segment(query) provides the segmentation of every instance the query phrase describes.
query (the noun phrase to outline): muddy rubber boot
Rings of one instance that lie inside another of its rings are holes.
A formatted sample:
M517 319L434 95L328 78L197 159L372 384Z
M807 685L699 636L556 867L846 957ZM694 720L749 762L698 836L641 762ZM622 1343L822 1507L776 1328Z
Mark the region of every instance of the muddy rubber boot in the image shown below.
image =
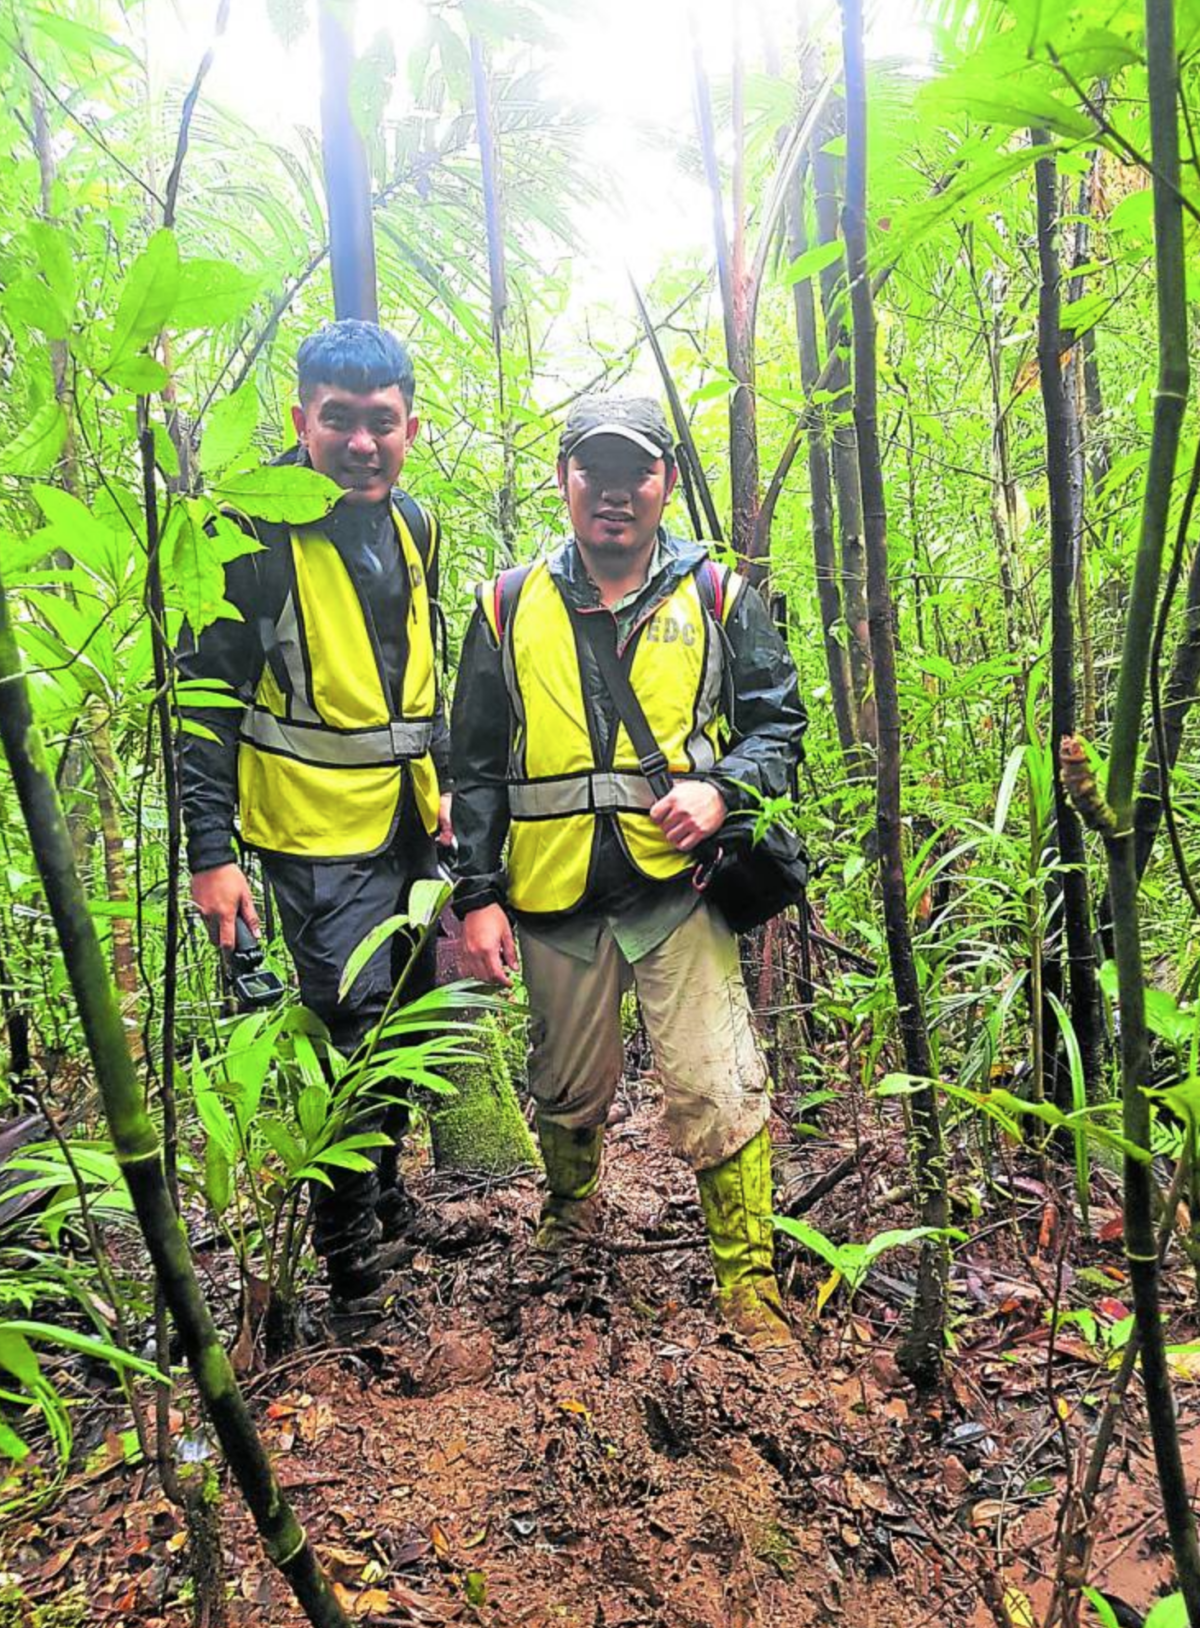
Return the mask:
M534 1248L545 1255L558 1255L596 1236L600 1221L599 1183L604 1132L604 1126L576 1130L566 1129L549 1120L538 1119L536 1128L545 1166L547 1191L543 1199Z
M697 1172L697 1180L717 1286L717 1302L726 1323L757 1349L792 1345L793 1337L773 1268L773 1232L771 1221L770 1133L765 1125L743 1148L719 1166Z

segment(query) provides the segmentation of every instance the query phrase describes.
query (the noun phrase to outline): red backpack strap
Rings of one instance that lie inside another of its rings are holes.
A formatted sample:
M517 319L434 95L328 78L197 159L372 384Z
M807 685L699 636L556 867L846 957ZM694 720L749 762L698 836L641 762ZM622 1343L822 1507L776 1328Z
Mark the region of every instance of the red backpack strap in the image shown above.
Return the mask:
M532 568L531 562L506 569L498 574L492 584L492 615L493 629L498 644L503 643L506 630L511 622L522 588Z

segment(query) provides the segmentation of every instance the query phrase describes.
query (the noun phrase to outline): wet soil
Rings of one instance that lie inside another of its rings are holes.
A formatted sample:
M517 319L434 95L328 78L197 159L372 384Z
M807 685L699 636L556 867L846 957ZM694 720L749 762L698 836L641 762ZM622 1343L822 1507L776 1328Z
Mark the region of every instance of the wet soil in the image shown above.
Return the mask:
M884 1256L851 1304L837 1287L818 1316L816 1302L829 1268L788 1244L779 1256L799 1337L792 1352L750 1353L715 1319L692 1177L666 1150L651 1086L639 1086L607 1138L605 1240L582 1269L547 1277L529 1252L539 1193L533 1173L506 1184L418 1175L421 1221L405 1287L383 1329L347 1350L316 1343L246 1381L283 1482L354 1618L381 1624L481 1623L582 1628L920 1627L928 1623L1025 1628L1044 1621L1064 1491L1078 1474L1108 1381L1108 1338L1127 1309L1114 1202L1093 1207L1097 1243L1080 1243L1063 1197L1009 1169L1007 1207L993 1192L989 1217L957 1219L974 1239L955 1253L955 1349L942 1395L921 1400L898 1374L893 1354L915 1263L911 1251ZM191 1621L180 1522L145 1466L127 1464L112 1407L106 1433L51 1512L6 1534L3 1567L33 1601L61 1600L73 1583L82 1589L81 1621L178 1628ZM909 1224L899 1123L880 1117L861 1135L845 1125L796 1145L777 1124L778 1200L839 1241ZM1091 1579L1138 1625L1169 1575L1144 1421L1134 1400L1111 1451ZM226 1486L222 1517L232 1623L290 1625L303 1621L264 1558L234 1489ZM1200 1415L1191 1381L1180 1371L1179 1399L1188 1463L1200 1466ZM1193 1286L1177 1274L1174 1331L1185 1338ZM1050 1303L1090 1313L1059 1331L1050 1363ZM186 1406L174 1422L192 1457L208 1451ZM806 1197L823 1173L835 1178L815 1206Z

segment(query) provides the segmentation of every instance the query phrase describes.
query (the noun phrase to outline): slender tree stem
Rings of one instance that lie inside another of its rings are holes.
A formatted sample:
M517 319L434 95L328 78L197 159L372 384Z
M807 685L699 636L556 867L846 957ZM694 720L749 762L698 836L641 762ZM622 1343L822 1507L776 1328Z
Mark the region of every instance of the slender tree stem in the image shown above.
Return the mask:
M139 1085L117 1001L85 895L74 866L70 840L49 769L46 751L34 722L3 589L0 584L0 735L79 1009L119 1166L125 1177L144 1238L204 1404L260 1532L267 1553L288 1580L308 1618L318 1628L348 1628L349 1621L325 1579L309 1543L275 1477L203 1297L167 1183L159 1141Z
M1150 1151L1150 1109L1143 1089L1151 1077L1138 907L1138 882L1133 824L1133 797L1155 612L1181 426L1189 385L1185 263L1179 185L1178 76L1172 0L1146 0L1146 29L1152 150L1158 321L1158 380L1140 536L1129 597L1115 707L1106 794L1114 819L1107 842L1120 1008L1124 1135L1135 1146ZM1153 1218L1153 1187L1149 1160L1125 1156L1125 1246L1142 1356L1146 1402L1171 1546L1191 1628L1200 1628L1200 1552L1181 1453L1159 1311L1159 1269Z
M878 724L876 819L885 928L907 1072L925 1082L911 1098L913 1160L922 1224L943 1231L948 1219L946 1177L938 1103L909 919L902 847L901 810L901 724L896 673L892 602L887 553L887 516L878 427L875 312L867 270L866 201L867 149L866 90L861 0L842 0L847 120L846 194L843 217L853 316L855 393L854 397L867 559L869 624ZM945 1329L947 1259L944 1238L927 1238L922 1249L912 1320L897 1360L914 1383L930 1386L940 1377Z

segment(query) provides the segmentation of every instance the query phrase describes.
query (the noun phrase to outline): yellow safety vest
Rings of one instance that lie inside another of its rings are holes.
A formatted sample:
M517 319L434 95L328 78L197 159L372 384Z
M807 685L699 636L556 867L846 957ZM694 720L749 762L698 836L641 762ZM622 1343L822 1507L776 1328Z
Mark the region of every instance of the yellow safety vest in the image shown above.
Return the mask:
M499 600L493 586L479 596L493 635L501 643L504 673L515 723L510 755L508 795L511 820L507 868L509 903L521 912L550 914L571 911L584 900L600 826L598 814L611 814L630 862L646 878L665 881L696 863L673 847L647 813L656 800L623 724L619 725L608 763L597 763L570 613L544 560L530 570L507 626L498 629ZM628 677L673 776L706 772L716 763L721 719L723 651L693 574L689 574L630 636L637 639ZM729 576L721 617L727 616L743 580Z
M435 660L425 566L402 515L394 507L392 514L409 583L408 644L399 717L394 715L387 682L357 589L334 544L319 530L308 528L291 532L292 583L275 624L274 647L241 725L238 759L240 822L243 840L260 850L318 860L362 858L381 851L392 839L400 807L405 769L412 775L416 804L427 833L436 832L439 788L430 748L436 702Z

